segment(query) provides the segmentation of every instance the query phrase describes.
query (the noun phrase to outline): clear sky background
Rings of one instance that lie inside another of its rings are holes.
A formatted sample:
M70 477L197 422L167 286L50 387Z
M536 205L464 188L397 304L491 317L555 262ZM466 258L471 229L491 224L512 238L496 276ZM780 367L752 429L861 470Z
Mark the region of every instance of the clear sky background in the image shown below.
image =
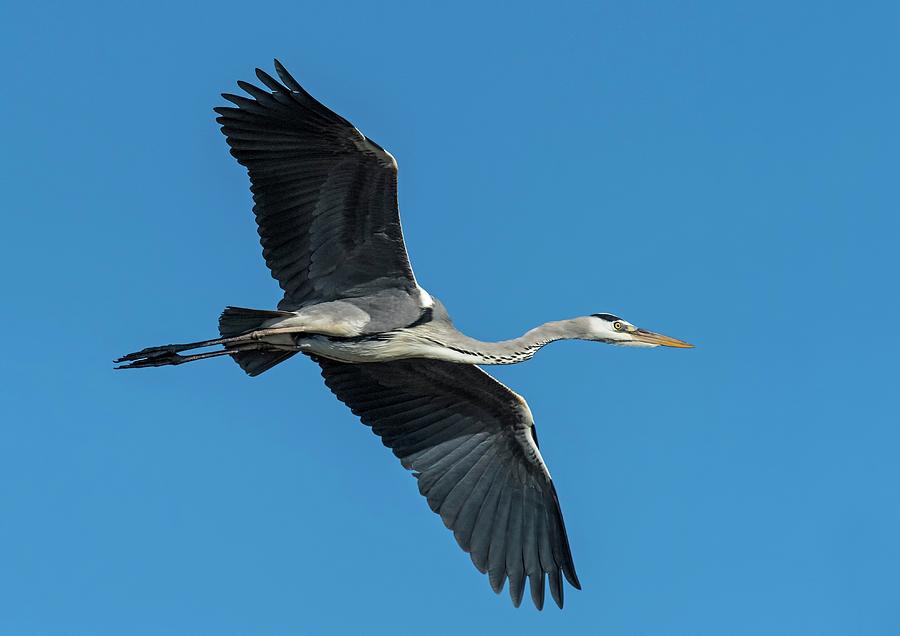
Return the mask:
M4 341L0 364L0 634L591 633L609 635L900 634L900 479L897 405L897 286L900 11L890 2L477 3L428 8L423 3L221 2L211 3L4 3L0 6L2 231L0 235ZM325 389L314 364L299 357L255 380L222 358L177 368L113 373L111 358L143 346L211 337L222 306L274 307L280 295L260 256L245 173L229 155L210 109L277 55L309 90L398 157L404 229L419 281L447 304L459 327L484 339L510 337L546 320L604 311L700 345L694 350L627 350L586 343L553 344L527 364L493 371L531 401L546 460L556 479L583 591L568 590L566 610L519 608L493 594L389 451Z

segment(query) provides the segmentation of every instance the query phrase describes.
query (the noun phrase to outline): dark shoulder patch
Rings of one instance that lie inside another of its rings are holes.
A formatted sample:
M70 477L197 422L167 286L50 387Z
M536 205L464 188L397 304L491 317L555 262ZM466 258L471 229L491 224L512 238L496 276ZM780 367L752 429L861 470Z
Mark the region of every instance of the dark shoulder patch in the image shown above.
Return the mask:
M413 328L432 321L433 317L433 311L431 307L429 307L424 309L417 320L406 327L409 328Z
M612 322L622 319L614 315L607 313L598 313L596 314L592 314L592 316L600 318L607 321Z

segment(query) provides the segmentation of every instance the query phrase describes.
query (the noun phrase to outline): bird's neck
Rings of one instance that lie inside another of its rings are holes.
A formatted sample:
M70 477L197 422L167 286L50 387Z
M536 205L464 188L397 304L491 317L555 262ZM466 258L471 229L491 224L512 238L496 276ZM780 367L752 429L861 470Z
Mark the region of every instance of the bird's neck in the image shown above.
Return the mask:
M588 339L590 335L587 319L583 318L576 318L545 323L530 330L521 336L513 339L495 342L482 341L464 336L451 345L444 345L463 358L459 361L475 364L513 364L530 359L544 346L555 341L567 339Z

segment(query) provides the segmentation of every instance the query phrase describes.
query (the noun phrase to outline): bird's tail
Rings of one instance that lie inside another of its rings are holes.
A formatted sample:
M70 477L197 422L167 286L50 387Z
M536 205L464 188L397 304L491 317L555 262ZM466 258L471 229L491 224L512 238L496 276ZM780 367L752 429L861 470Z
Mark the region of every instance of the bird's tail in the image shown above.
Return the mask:
M280 349L267 342L255 339L252 335L264 333L260 330L267 321L292 315L288 312L261 310L233 307L226 307L219 319L220 338L181 344L173 344L147 348L123 356L113 361L120 364L116 369L154 367L181 364L207 358L229 355L251 376L256 376L294 355L296 351ZM222 349L183 356L181 352L215 346L222 345Z
M224 338L229 338L253 331L269 320L291 314L287 312L260 310L228 306L222 313L219 319L219 333ZM257 376L293 356L297 352L276 350L245 350L231 352L231 356L246 373L252 377Z

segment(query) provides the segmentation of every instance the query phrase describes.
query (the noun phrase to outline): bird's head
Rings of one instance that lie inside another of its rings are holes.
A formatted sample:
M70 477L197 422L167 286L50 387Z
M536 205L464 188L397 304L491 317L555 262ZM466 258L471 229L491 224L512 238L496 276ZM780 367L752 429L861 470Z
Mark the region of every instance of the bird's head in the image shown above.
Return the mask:
M657 333L645 330L637 327L625 320L614 315L606 313L598 313L590 316L589 328L592 340L618 345L627 346L646 347L665 346L681 348L691 348L694 346L686 342Z

